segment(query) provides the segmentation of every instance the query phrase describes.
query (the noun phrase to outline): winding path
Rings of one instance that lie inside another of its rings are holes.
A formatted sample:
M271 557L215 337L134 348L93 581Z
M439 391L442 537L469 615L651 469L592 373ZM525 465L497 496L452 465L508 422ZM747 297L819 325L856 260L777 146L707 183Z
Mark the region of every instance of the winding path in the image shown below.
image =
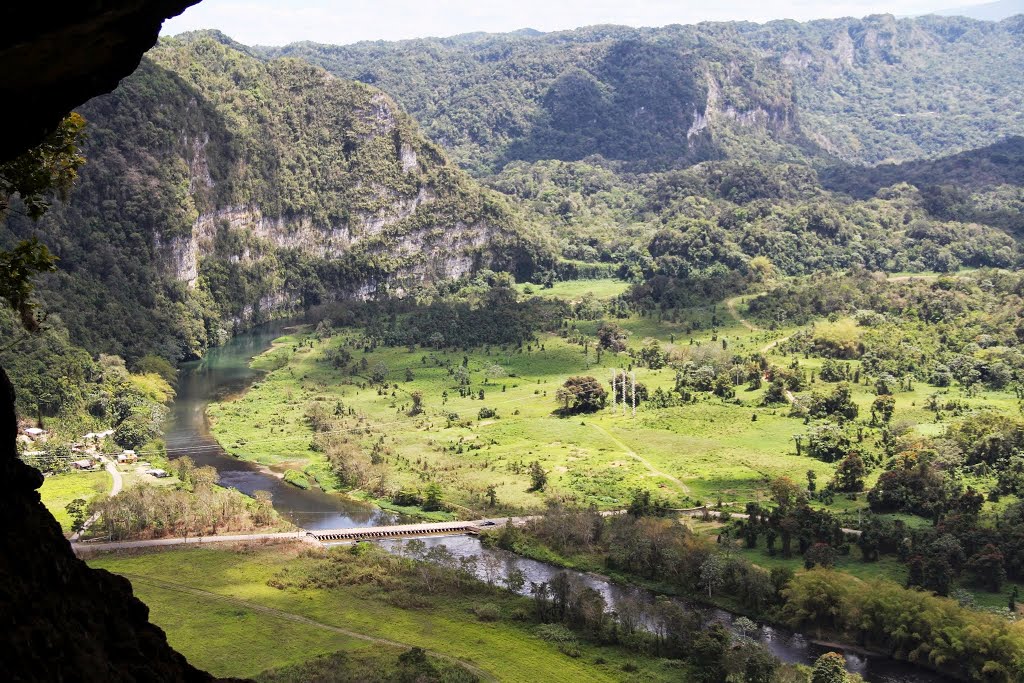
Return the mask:
M591 422L590 424L607 438L617 445L626 455L640 463L653 475L670 481L677 486L682 494L687 495L690 493L690 489L679 479L656 468L647 460L634 451L605 428L598 424Z
M281 619L337 633L352 638L375 644L404 649L412 648L413 644L373 636L318 621L302 615L281 610L238 598L177 583L131 573L120 572L121 575L136 583L175 592L192 595L206 600L213 599L233 604L240 607ZM483 680L494 681L499 680L488 672L468 662L446 654L428 649L424 650L432 656L463 666Z
M751 331L764 331L762 328L742 317L739 313L736 307L736 303L746 295L740 295L726 300L726 307L732 317L742 325ZM758 350L762 353L766 353L776 346L785 342L790 339L792 335L787 335L769 342ZM785 389L784 394L788 402L793 405L797 404L797 400L795 396L789 389Z
M104 465L106 470L112 477L112 486L108 497L112 498L118 494L123 488L123 479L121 474L117 469L115 462L104 456L99 456ZM84 521L82 528L71 536L70 539L73 543L79 540L82 534L94 523L98 520L100 513L96 512Z
M727 310L734 319L751 332L761 331L763 329L744 318L740 315L736 306L738 302L747 295L740 295L728 299L725 303Z
M726 300L725 305L731 317L749 331L754 332L767 331L761 327L743 317L739 312L737 308L737 303L748 295L740 295ZM760 352L766 353L776 346L783 343L789 339L792 335L787 335L767 343L759 349Z

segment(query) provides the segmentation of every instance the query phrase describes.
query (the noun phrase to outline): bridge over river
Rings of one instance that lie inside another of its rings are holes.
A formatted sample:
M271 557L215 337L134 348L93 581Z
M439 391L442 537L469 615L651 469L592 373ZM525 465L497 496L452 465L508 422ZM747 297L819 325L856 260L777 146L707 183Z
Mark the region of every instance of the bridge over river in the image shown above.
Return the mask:
M538 516L523 516L510 518L488 518L469 521L455 521L390 525L386 526L307 530L301 529L292 532L278 533L235 534L215 536L194 536L182 538L165 538L131 541L105 542L73 542L72 546L76 551L111 550L189 544L205 544L223 542L265 541L293 539L314 543L334 543L367 540L409 538L444 535L478 534L481 530L499 528L510 522L515 525L522 525ZM674 511L681 516L696 516L704 514L711 510L703 507ZM850 529L841 529L846 534L858 536L861 531ZM610 511L599 513L604 516L621 514L625 511ZM733 512L732 517L745 519L747 515Z
M372 527L360 527L340 529L329 529L306 531L307 535L312 537L321 542L330 542L366 540L385 538L406 538L447 534L477 534L483 526L492 528L498 525L496 520L479 520L477 521L406 524Z
M432 523L423 523L368 527L310 530L299 529L293 532L273 533L231 534L208 536L173 537L142 540L105 542L71 542L74 551L102 551L190 544L205 544L225 542L300 540L313 543L330 543L390 538L410 538L451 534L477 534L482 529L491 529L504 526L510 521L516 525L524 524L535 517L515 517Z

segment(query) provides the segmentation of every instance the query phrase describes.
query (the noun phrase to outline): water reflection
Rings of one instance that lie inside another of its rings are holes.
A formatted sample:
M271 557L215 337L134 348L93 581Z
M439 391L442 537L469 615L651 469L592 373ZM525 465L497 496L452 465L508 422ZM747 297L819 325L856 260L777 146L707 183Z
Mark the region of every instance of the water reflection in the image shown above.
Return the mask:
M291 522L305 529L339 528L391 524L401 521L398 516L370 505L328 494L318 489L300 490L252 463L238 459L226 453L211 435L205 411L211 400L242 391L260 376L248 366L252 358L270 347L272 341L287 331L288 323L274 323L235 337L227 345L211 350L203 359L181 365L176 396L166 430L168 453L171 459L187 455L202 466L212 466L218 471L220 483L250 495L258 489L272 492L274 508Z
M272 341L286 331L288 323L276 323L239 335L224 346L210 351L206 358L181 366L176 397L166 431L168 450L172 458L188 455L200 465L214 467L220 475L220 483L250 495L257 490L271 491L275 509L291 522L305 529L316 529L387 525L410 521L375 507L315 490L300 490L253 464L228 455L211 436L205 410L210 401L243 390L259 377L248 365L252 358L270 347ZM495 572L499 581L503 581L510 566L516 566L524 572L527 581L523 592L528 595L530 582L539 583L549 581L561 569L498 549L484 548L476 538L465 535L422 539L428 546L444 544L457 557L493 557L495 561L485 568L483 561L477 566L478 577L487 579L486 571ZM870 683L937 683L954 679L923 671L883 657L866 657L853 653L845 653L849 670L859 673ZM762 625L753 636L784 662L809 664L829 649L811 642L802 635ZM654 601L654 594L637 588L618 586L596 576L569 571L575 580L600 592L611 610L624 603L648 605ZM735 617L723 610L708 610L709 616L731 627ZM404 541L384 540L379 543L390 551L397 551Z
M564 571L576 582L599 592L604 598L609 610L619 610L625 606L640 605L642 609L653 604L656 595L649 591L631 586L620 586L596 575L558 568L541 562L521 557L501 549L484 547L478 538L470 536L443 536L420 539L429 547L444 544L457 559L474 555L479 558L476 573L482 580L495 579L486 575L487 570L496 574L496 583L503 584L510 568L516 566L525 574L526 583L520 594L530 596L530 583L549 582L554 575ZM852 652L844 652L848 670L859 674L872 683L936 683L955 680L938 674L919 670L910 665L879 656L866 656ZM759 630L747 635L757 640L782 661L810 665L823 653L837 650L814 643L803 635L766 625L760 625ZM699 608L707 614L708 618L722 623L735 632L733 624L737 617L726 611L712 608ZM406 540L386 539L376 542L390 552L401 553ZM649 612L641 614L640 623L649 627L651 620ZM484 562L489 556L494 562Z

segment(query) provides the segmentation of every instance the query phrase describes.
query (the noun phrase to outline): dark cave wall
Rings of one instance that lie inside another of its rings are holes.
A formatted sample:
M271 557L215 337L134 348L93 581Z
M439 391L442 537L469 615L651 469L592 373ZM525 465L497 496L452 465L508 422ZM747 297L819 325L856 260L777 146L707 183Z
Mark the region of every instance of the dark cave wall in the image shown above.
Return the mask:
M0 681L210 681L212 676L189 665L184 657L170 647L162 630L148 622L148 608L133 595L129 581L105 571L91 569L75 556L57 523L42 504L37 490L43 476L17 459L15 443L17 431L13 387L0 367L0 631ZM111 90L137 67L143 53L155 43L163 19L178 13L198 0L81 0L77 2L9 2L0 11L0 98L6 103L4 136L0 136L0 161L10 160L39 142L74 107L92 97Z
M178 14L200 0L108 0L44 1L7 0L0 9L0 101L4 102L4 133L0 138L0 160L9 160L40 141L73 108L93 97L113 90L120 80L135 70L144 52L155 44L164 19Z
M184 657L170 647L162 630L148 622L148 608L133 595L129 581L103 570L92 569L75 557L58 524L42 504L37 490L43 476L17 459L14 448L17 427L13 407L13 390L5 373L0 368L0 402L4 407L0 429L0 498L0 615L0 670L4 681L210 681L213 677L189 665Z

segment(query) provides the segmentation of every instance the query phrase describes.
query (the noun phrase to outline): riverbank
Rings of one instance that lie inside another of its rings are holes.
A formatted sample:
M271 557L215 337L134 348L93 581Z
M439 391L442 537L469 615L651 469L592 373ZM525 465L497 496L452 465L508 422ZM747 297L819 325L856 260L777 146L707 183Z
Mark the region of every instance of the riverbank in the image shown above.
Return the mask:
M793 630L793 625L785 617L790 606L785 598L782 604L758 610L753 609L728 591L720 590L708 595L703 591L689 591L665 581L654 580L628 572L609 570L601 556L595 553L580 553L570 557L561 554L520 532L517 541L507 548L499 542L502 531L485 531L480 536L481 545L510 550L517 555L571 571L582 572L597 579L614 585L644 590L653 594L679 598L689 603L724 611L731 615L748 617L759 623L786 630ZM968 679L962 676L953 675L948 666L924 667L903 657L893 656L898 650L888 650L850 641L841 631L820 627L795 630L813 634L807 640L824 648L840 651L850 659L850 655L899 663L920 672L920 678L911 677L885 680L955 681ZM839 572L828 572L841 583L852 581L863 583L858 579ZM911 591L892 584L890 589L910 595L923 596L919 591ZM948 608L956 604L949 599L927 598L945 603ZM823 594L840 590L822 585L819 589ZM802 579L802 573L790 576ZM819 609L829 609L823 603Z
M274 337L268 334L246 347L226 349L220 360L210 358L200 374L185 373L175 408L176 436L188 445L188 440L206 439L210 446L203 456L220 471L222 480L246 492L273 486L275 508L304 528L340 528L354 526L379 526L396 522L376 507L367 505L360 506L346 497L326 494L317 489L301 490L263 473L253 464L225 454L212 438L205 420L196 421L194 416L203 414L210 397L220 395L217 388L233 381L235 387L251 382L255 376L248 360L268 348ZM339 425L340 433L358 433L368 444L362 454L369 457L369 448L378 443L382 444L379 454L390 473L393 466L402 470L412 467L419 482L429 475L431 481L458 482L463 475L472 474L480 484L494 480L496 472L519 487L512 463L504 463L487 447L484 433L477 434L477 429L505 428L512 423L507 420L483 420L477 427L457 425L442 428L441 432L451 436L462 435L458 441L433 443L445 454L442 461L414 460L417 450L403 451L406 438L422 439L437 431L437 426L431 427L431 417L424 416L412 421L399 402L398 391L394 391L395 396L383 396L374 390L365 393L378 395L396 425L384 431L377 419L365 423L359 415L352 416L352 425ZM304 425L304 413L300 412L309 398L334 410L351 405L344 396L324 398L320 393L325 381L339 373L312 355L313 349L307 345L308 352L296 347L292 352L304 359L292 377L290 365L274 371L281 374L274 392L293 390L302 394L292 396L286 408L295 415L282 417ZM272 421L279 406L273 402L261 402L253 390L243 394L239 404L232 404L232 409L274 433L281 434L281 425ZM592 442L601 433L584 423L588 421L558 420L553 423L560 429L571 428L579 438L581 447L569 456L585 467L596 463L582 456L591 448L608 451L610 447ZM279 451L280 444L298 441L308 445L311 433L308 426L299 428L298 435L288 435L240 444L245 449L253 449L252 459ZM532 444L539 438L552 438L559 435L543 431L551 418L547 415L530 421ZM557 470L549 476L549 487L566 475L577 483L590 481ZM620 442L626 436L610 417L606 428L614 429ZM804 630L821 635L833 631L816 624ZM343 344L322 345L321 351L341 352ZM256 391L266 391L272 377L261 379ZM723 603L739 613L750 613L743 605ZM364 391L354 384L342 384L341 389L350 392ZM598 476L587 485L604 486L604 477ZM411 364L407 369L418 378L423 372ZM714 408L713 402L700 406L705 413ZM622 467L631 467L630 460L615 460ZM521 446L523 437L515 426L511 434L517 434ZM500 502L506 502L499 487L496 491ZM539 389L533 389L529 400L533 402ZM419 358L402 356L407 364ZM585 567L590 571L603 569L598 565ZM612 448L607 457L616 457L618 451ZM565 449L565 444L556 442L555 449ZM173 452L174 440L169 437L169 446ZM516 462L523 460L521 447ZM545 495L558 495L554 488ZM631 445L637 434L627 438ZM493 384L490 393L500 390ZM897 680L919 680L914 678L901 678ZM392 356L399 351L387 350Z
M495 506L509 512L542 510L550 497L605 509L623 509L636 489L647 490L678 508L721 498L724 502L753 500L763 488L764 470L801 478L812 468L825 481L834 467L792 453L793 420L774 407L762 405L764 388L741 392L731 400L702 395L695 405L674 405L656 410L646 406L636 419L610 409L568 420L557 413L556 392L570 376L592 375L604 384L612 369L634 362L627 354L601 353L599 359L579 341L597 325L584 320L572 338L540 332L535 343L507 347L449 348L386 346L358 326L281 336L251 364L265 373L249 390L209 405L211 432L230 455L267 466L296 469L328 491L339 489L326 471L331 453L341 456L348 485L371 494L378 504L402 492L422 500L429 485L438 486L443 502L478 510ZM720 320L717 335L710 333L706 309L686 311L684 319L654 323L642 315L617 321L638 340L656 337L668 351L684 334L696 341L727 336L730 351L762 347L764 332L753 333L731 319ZM670 392L675 386L675 372L636 366L637 380L650 392ZM548 477L543 491L533 486L529 467L536 460ZM414 395L422 402L413 410Z
M297 664L334 651L368 653L363 636L388 642L378 646L390 657L403 648L420 647L482 671L478 678L527 683L543 680L583 680L601 683L629 680L669 683L687 675L683 663L645 656L614 646L598 646L579 639L570 650L562 643L545 639L529 617L532 602L496 587L464 583L456 591L434 583L429 591L415 576L384 568L388 564L356 556L348 549L331 552L312 550L303 544L266 546L198 547L107 555L89 560L90 565L126 575L150 610L151 619L166 630L170 643L196 665L218 676L255 677L268 670Z

